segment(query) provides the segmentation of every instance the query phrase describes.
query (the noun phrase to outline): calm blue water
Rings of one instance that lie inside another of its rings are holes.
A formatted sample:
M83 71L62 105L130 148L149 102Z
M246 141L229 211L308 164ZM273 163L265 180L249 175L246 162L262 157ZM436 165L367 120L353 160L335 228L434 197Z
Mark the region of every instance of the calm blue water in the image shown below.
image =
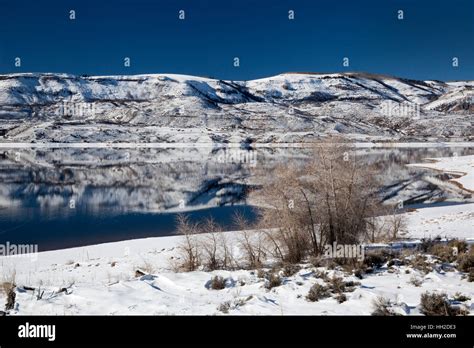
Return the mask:
M103 210L97 215L80 209L64 214L54 214L44 215L36 208L21 208L13 213L8 209L0 209L0 244L5 244L8 240L9 244L37 244L39 251L59 249L131 239L172 235L176 227L177 213L143 213L127 212L117 213L110 209ZM186 213L192 221L202 221L206 218L210 217L223 226L225 230L231 230L235 227L232 222L235 213L241 213L252 221L255 217L254 209L248 206L235 205L210 208Z
M179 197L187 198L186 207L209 206L218 199L220 206L187 213L193 221L201 222L207 217L212 217L228 231L236 228L232 224L233 215L238 211L251 220L255 220L255 213L251 207L245 205L245 195L248 190L263 182L273 166L290 158L297 158L304 163L307 154L299 150L286 150L283 154L273 149L258 153L256 167L249 164L217 161L218 153L196 154L186 157L188 150L157 150L143 149L130 152L124 160L123 150L63 149L57 150L25 150L17 157L17 149L0 153L0 244L37 244L39 250L51 250L138 238L172 235L175 231L177 213L170 213L166 210L177 207ZM473 154L474 148L450 148L442 149L362 149L361 158L370 163L376 165L387 180L386 185L412 178L414 171L407 168L404 164L419 162L428 157L459 156ZM75 209L69 209L68 203L73 197L78 203ZM160 213L153 213L154 207L164 207Z

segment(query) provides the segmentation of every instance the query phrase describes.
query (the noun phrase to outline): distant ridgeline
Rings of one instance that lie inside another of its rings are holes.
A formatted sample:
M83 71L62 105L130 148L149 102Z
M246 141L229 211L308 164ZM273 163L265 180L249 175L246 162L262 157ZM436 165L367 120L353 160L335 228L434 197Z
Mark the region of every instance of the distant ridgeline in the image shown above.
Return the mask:
M474 114L474 82L416 81L381 75L358 73L315 74L307 73L291 73L250 81L229 81L181 75L151 75L90 77L59 74L25 74L0 75L0 134L2 141L17 142L66 142L123 141L170 142L253 143L307 142L326 134L363 137L367 140L390 140L413 141L430 139L471 140L474 133L472 118Z

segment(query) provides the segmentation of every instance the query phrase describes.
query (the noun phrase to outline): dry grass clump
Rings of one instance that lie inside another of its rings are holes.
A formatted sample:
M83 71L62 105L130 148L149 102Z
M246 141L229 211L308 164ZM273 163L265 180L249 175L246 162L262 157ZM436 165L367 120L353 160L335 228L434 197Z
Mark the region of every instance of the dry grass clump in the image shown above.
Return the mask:
M337 299L338 303L342 303L346 301L347 301L347 297L344 293L340 293L342 294L338 294L336 297L336 301Z
M449 263L453 262L457 259L457 255L454 251L453 247L445 244L435 244L430 248L429 253L435 256L443 262L445 262Z
M16 287L15 279L17 274L13 271L10 275L6 276L4 276L4 280L2 284L1 283L1 288L5 294L7 300L5 306L5 311L13 310L15 305L16 297L15 289Z
M413 268L422 272L426 274L432 271L434 269L433 268L432 264L428 262L428 258L424 255L420 254L418 254L414 257L406 260L408 265L409 265Z
M314 302L319 300L322 299L330 297L330 289L326 286L315 283L310 289L306 297L308 301Z
M222 277L220 276L216 276L212 278L210 284L210 288L214 290L220 290L224 289L226 284L226 280Z
M311 287L306 297L310 301L314 302L320 299L330 297L332 294L336 300L340 303L344 302L347 298L344 292L350 292L354 291L356 286L361 284L358 282L350 281L346 281L341 277L334 276L330 279L325 272L324 275L319 277L322 279L324 278L329 284L321 285L317 283Z
M423 284L423 280L421 278L417 277L414 275L410 278L409 283L411 284L415 286L415 287L419 287Z
M288 277L290 277L294 275L300 271L301 269L301 268L298 264L285 263L282 270L283 276Z
M474 268L474 248L471 248L470 252L463 253L458 255L457 261L457 265L458 263L457 269L462 272L471 272Z
M393 316L398 315L393 311L392 307L392 304L390 300L383 297L384 296L380 296L373 300L372 305L374 309L372 313L373 316Z
M225 314L228 314L231 307L231 303L230 301L226 301L218 305L217 310Z

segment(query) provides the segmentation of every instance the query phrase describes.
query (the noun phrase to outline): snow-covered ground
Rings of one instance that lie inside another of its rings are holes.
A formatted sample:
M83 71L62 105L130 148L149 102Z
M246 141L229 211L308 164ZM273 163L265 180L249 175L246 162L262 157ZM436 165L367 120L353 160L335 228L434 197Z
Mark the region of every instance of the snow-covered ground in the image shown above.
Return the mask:
M474 240L474 204L459 204L455 205L441 205L437 207L425 208L419 209L413 212L405 213L407 226L409 231L409 236L415 238L433 238L438 237L472 239Z
M447 271L439 268L427 274L406 266L385 267L375 274L367 275L362 280L338 270L329 270L329 276L338 275L362 284L355 286L355 291L346 293L347 301L339 304L333 297L310 303L305 297L314 283L323 284L323 280L314 276L318 269L308 264L293 276L283 278L283 284L267 291L263 278L259 278L257 270L175 272L173 266L179 256L178 247L182 237L173 236L133 240L39 253L36 258L18 257L0 257L0 272L5 278L14 273L17 286L16 308L10 314L111 314L195 314L204 315L223 314L222 308L227 308L230 314L265 314L278 315L301 314L338 314L369 315L373 310L372 301L380 296L390 299L396 312L402 314L419 314L420 295L426 291L442 291L451 296L458 292L474 299L474 284L469 282L457 271ZM474 238L474 204L419 209L407 214L409 237L440 236ZM215 274L226 278L226 287L221 290L209 289L209 282ZM225 232L233 248L239 248L237 238L238 232ZM420 287L411 283L413 276L423 281ZM464 304L473 311L474 303L471 299ZM135 270L142 270L146 275L136 277ZM3 292L0 296L0 302L4 302L5 298ZM25 290L25 286L35 288L35 290Z

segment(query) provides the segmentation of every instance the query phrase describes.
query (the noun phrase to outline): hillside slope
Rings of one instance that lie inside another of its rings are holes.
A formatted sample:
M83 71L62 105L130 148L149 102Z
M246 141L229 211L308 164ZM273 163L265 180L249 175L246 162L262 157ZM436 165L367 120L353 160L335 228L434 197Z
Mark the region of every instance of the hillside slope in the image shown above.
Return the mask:
M181 75L152 75L83 77L61 74L25 74L0 75L0 112L2 141L27 142L47 141L58 142L130 141L151 142L211 142L216 143L237 142L305 142L325 134L342 134L349 137L368 140L385 139L407 140L433 138L471 140L474 133L473 119L474 111L474 82L460 82L418 81L363 73L313 74L290 73L251 81L228 81Z

